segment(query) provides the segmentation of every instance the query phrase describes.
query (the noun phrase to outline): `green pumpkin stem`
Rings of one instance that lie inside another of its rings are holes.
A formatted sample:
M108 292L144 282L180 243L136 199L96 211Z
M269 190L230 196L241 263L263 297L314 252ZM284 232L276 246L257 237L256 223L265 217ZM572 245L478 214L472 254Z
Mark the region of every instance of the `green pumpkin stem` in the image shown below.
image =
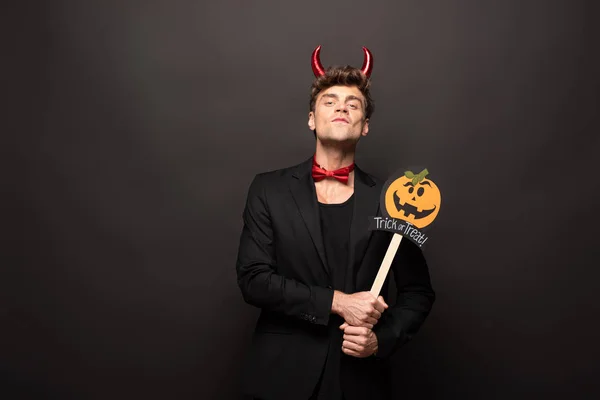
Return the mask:
M420 173L415 175L412 171L405 171L404 176L411 180L411 185L415 186L419 183L425 179L425 178L429 173L427 169L422 170Z

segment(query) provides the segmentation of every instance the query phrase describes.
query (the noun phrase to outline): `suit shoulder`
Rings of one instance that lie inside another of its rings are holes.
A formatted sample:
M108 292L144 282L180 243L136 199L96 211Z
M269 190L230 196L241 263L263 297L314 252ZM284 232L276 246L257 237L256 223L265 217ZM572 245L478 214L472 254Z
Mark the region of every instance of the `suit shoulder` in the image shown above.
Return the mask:
M292 166L281 168L275 169L257 173L255 179L261 180L261 181L270 183L278 180L286 178L293 174L301 168L306 162L306 161Z
M287 175L290 168L282 168L280 169L272 170L260 172L256 174L255 179L258 179L262 181L272 181L277 180Z
M268 187L279 186L277 185L284 184L286 180L300 169L305 163L300 163L292 166L281 168L260 172L255 175L250 185L250 189L259 190L263 190Z

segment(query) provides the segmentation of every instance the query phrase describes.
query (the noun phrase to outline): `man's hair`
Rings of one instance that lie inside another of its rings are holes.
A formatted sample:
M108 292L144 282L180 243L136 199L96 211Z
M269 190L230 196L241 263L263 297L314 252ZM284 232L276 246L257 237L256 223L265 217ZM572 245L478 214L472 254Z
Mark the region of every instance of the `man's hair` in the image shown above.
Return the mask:
M360 69L348 65L344 67L333 66L326 69L325 74L315 79L312 85L311 89L310 104L309 102L310 111L314 112L317 97L320 92L336 85L349 86L357 86L365 98L365 118L370 118L374 111L374 103L370 95L370 79L363 74Z

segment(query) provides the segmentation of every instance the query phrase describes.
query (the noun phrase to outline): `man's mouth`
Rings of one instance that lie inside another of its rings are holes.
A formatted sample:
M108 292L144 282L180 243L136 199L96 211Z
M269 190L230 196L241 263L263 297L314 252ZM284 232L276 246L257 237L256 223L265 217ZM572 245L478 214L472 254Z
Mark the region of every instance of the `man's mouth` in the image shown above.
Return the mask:
M396 192L394 192L393 197L396 208L399 212L403 212L405 218L408 218L411 213L415 219L419 219L424 218L430 215L436 209L436 205L432 208L434 209L418 211L416 207L405 202L405 204L401 206L400 199Z
M331 122L341 122L348 123L348 121L346 119L342 118L336 118Z

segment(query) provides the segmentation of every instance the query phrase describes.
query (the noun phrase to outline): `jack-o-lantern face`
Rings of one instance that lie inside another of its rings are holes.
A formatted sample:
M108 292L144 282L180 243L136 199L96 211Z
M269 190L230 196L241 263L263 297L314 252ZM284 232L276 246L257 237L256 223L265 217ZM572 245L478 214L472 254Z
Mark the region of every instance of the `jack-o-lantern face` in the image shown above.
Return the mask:
M432 223L438 214L441 203L441 194L436 184L432 181L424 178L428 174L427 169L416 175L409 171L405 171L405 175L393 181L385 192L385 207L390 217L403 220L409 222L418 228L423 228Z

